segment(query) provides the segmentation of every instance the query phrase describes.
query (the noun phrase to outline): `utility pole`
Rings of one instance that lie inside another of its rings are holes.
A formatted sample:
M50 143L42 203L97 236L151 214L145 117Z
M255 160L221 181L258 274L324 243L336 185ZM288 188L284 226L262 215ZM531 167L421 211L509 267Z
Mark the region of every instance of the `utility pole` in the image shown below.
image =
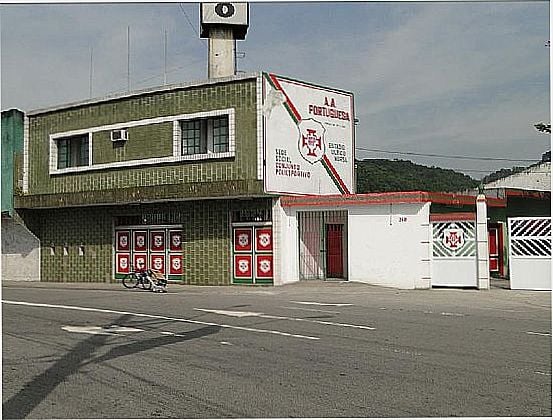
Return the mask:
M89 78L89 98L92 98L93 84L93 48L91 45L90 50L90 59Z
M165 30L164 33L164 79L163 84L166 85L167 83L167 30Z
M127 30L127 89L130 93L130 25L128 25Z

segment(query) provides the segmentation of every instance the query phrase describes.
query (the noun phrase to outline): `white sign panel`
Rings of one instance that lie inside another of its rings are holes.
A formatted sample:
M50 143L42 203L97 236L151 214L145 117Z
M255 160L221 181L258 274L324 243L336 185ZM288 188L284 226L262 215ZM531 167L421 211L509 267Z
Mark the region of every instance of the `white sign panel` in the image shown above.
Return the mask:
M266 163L264 176L266 192L301 194L351 194L354 190L353 180L354 162L354 131L353 94L328 88L320 87L270 74L264 73L264 100L263 109L265 132L264 137L265 145L264 150Z
M237 3L222 2L218 3L201 3L201 24L220 24L243 25L248 25L248 3Z

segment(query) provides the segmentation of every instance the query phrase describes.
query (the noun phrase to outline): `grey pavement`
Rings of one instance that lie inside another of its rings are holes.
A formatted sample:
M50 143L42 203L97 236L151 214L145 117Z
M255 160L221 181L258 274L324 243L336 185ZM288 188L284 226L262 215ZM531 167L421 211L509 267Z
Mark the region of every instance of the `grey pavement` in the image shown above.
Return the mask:
M308 282L279 287L205 287L169 285L169 294L124 289L121 284L83 284L2 282L3 369L2 396L3 418L129 418L406 417L463 417L551 416L551 294L547 292L513 291L498 286L487 291L448 289L406 291L345 282Z

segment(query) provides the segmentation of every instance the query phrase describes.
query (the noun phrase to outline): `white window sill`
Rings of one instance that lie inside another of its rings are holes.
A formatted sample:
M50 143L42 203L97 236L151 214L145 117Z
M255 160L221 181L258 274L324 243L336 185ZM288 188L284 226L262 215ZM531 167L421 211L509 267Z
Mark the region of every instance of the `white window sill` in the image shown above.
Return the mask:
M93 171L106 170L124 168L129 168L141 166L151 166L160 164L207 160L216 159L226 159L235 157L235 151L230 152L197 154L193 155L172 156L159 158L141 159L100 164L95 164L87 166L82 166L59 169L50 169L50 175L60 175Z

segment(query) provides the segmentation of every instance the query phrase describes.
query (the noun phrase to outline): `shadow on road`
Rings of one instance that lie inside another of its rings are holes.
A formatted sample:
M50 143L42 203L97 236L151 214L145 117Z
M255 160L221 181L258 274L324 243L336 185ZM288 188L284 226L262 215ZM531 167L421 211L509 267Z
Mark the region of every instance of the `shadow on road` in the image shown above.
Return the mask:
M19 392L2 405L3 412L2 417L10 419L23 418L29 415L35 407L39 405L56 387L70 376L78 372L80 368L92 364L97 364L123 356L130 355L168 345L195 339L214 334L220 331L221 327L215 326L208 326L191 331L179 333L174 336L162 336L155 338L122 345L109 350L105 355L94 358L94 354L105 345L109 344L108 340L114 336L107 335L94 335L80 342L59 359L48 369L25 384ZM129 321L130 315L123 315L113 324L124 325Z

